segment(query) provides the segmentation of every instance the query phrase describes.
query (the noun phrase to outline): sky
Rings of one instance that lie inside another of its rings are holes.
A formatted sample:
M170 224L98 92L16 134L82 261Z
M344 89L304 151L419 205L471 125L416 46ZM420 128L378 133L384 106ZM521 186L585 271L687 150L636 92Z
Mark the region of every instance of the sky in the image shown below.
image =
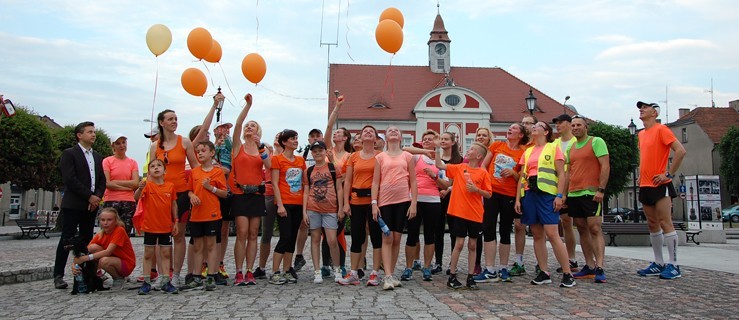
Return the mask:
M297 130L306 144L307 133L312 127L324 128L327 116L327 63L389 65L392 56L379 48L373 34L382 10L396 6L405 16L403 48L392 58L392 65L428 65L428 38L438 9L436 0L388 1L384 0L192 1L70 1L0 1L0 95L64 125L90 120L111 135L122 134L128 137L128 155L142 164L149 142L142 135L151 128L144 120L167 108L176 110L179 120L178 133L186 136L191 127L202 122L219 85L228 99L222 112L225 122L234 122L249 92L255 99L248 118L259 121L267 138L286 127ZM587 117L624 127L638 114L634 104L638 99L662 105L662 122L677 120L678 109L711 106L711 79L716 107L726 107L730 101L739 99L739 26L735 21L739 2L728 0L573 1L569 0L440 0L439 7L451 40L451 66L500 67L559 101L570 95L569 103ZM186 38L191 29L205 27L222 46L223 56L219 65L197 61L187 49ZM194 97L183 91L179 75L189 67L200 68L210 80L206 97ZM165 24L173 34L172 46L158 58L149 51L145 41L146 31L154 24ZM241 73L241 60L249 53L259 53L266 60L267 74L258 86L247 81Z

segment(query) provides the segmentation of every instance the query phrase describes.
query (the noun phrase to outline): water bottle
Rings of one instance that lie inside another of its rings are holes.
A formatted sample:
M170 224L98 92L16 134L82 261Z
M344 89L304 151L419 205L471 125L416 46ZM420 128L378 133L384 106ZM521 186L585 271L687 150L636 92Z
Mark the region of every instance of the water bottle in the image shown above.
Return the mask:
M467 183L472 183L472 181L470 173L469 174L465 168L463 175L464 175L464 179L465 179Z
M390 234L390 230L380 215L378 215L378 223L380 227L381 230L385 236L389 236Z
M75 264L75 269L79 271L80 271L76 276L75 274L75 280L78 284L78 292L81 293L87 293L88 289L83 275L81 271L81 268L79 265Z

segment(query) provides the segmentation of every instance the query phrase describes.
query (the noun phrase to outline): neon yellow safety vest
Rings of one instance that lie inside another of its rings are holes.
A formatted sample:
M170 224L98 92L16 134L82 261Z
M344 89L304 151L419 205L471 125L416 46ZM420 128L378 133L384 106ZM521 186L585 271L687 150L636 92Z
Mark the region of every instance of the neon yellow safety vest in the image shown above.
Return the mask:
M576 138L573 136L569 141L568 146L567 144L567 149L562 149L562 138L560 137L554 140L553 144L554 143L560 148L564 155L565 160L564 171L567 172L568 170L569 155L569 151L572 146L572 145L576 143Z
M552 195L556 195L558 190L557 189L558 179L555 164L555 158L558 145L552 142L545 145L538 159L537 184L538 189ZM528 172L527 164L534 147L529 147L524 154L524 173Z

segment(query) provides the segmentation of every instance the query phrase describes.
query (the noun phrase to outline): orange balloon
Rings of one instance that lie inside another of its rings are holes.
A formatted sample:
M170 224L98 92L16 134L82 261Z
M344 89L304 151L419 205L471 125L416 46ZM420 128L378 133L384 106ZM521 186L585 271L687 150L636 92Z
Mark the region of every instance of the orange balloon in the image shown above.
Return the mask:
M404 26L404 19L403 15L399 9L392 7L385 9L381 14L379 20L380 22L384 20L389 19L394 21L398 23L401 28L401 30Z
M204 58L204 60L209 61L207 62L217 63L221 60L222 56L222 49L220 45L216 40L212 40L212 46L209 52Z
M251 53L246 55L242 62L242 72L248 81L257 84L263 79L266 73L266 63L262 56L256 53Z
M188 68L182 73L181 80L182 85L185 90L192 95L197 96L203 96L207 89L208 84L206 77L203 72L196 68Z
M187 41L188 48L193 55L198 59L202 59L207 56L210 51L213 44L213 40L211 35L206 29L198 27L192 30L188 36Z
M376 40L378 44L381 48L389 53L395 53L401 49L403 42L403 32L401 26L393 20L387 19L380 21L376 29Z

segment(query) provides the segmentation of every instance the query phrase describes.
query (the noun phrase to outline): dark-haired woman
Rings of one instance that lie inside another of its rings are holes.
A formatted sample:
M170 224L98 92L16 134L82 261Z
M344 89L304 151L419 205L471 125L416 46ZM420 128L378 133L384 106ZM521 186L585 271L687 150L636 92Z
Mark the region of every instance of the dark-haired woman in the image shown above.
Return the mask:
M449 224L449 230L452 230L453 220L447 217L447 212L451 195L451 182L446 175L445 170L440 170L438 174L439 183L447 187L441 188L440 192L442 211L440 218L436 225L435 240L435 254L436 266L431 270L433 275L442 271L442 260L444 248L444 239L445 225ZM442 150L442 161L446 164L457 164L462 163L463 159L454 133L446 132L441 135L440 142L440 146ZM451 248L454 247L456 238L450 232Z

